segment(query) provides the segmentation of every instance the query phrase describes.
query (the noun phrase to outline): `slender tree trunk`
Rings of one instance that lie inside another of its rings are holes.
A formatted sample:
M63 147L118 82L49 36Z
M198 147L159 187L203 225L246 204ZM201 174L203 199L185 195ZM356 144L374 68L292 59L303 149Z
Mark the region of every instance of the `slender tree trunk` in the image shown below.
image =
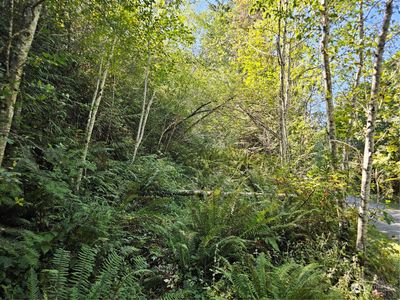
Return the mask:
M8 39L6 44L5 55L5 62L6 72L6 76L9 76L10 74L10 56L12 41L13 37L14 25L13 27L14 21L14 0L9 0L9 8L10 16L8 30Z
M141 143L142 129L145 116L147 103L148 83L149 75L150 71L151 55L149 52L146 66L145 71L145 77L144 84L143 97L141 113L135 142L134 151L131 161L132 164L135 161L140 144Z
M288 147L287 124L287 119L288 97L288 86L289 80L288 78L290 70L288 65L288 72L286 72L287 56L286 50L287 46L287 20L286 16L279 17L278 26L277 46L279 69L280 70L279 77L280 88L279 92L280 104L279 112L280 118L279 122L280 126L280 147L281 163L284 164L288 161ZM280 9L284 14L287 10L287 0L280 0ZM283 18L283 24L281 23Z
M90 130L90 127L92 123L93 119L93 114L95 110L96 109L94 109L98 99L99 91L102 81L102 80L106 74L106 71L103 72L103 56L100 61L99 70L97 79L96 83L96 87L92 97L91 106L89 112L89 114L85 130L85 141L87 136L87 134Z
M374 178L376 190L376 203L379 203L380 201L380 193L379 176L379 172L377 168L375 168L374 173Z
M285 89L286 87L285 94L285 98L286 112L288 112L290 103L291 93L291 74L292 60L291 58L292 46L290 42L288 44L286 59L287 61L286 63L287 67L286 78L286 82ZM288 151L289 153L289 148Z
M360 0L359 15L359 38L358 59L359 57L358 65L358 69L356 74L353 88L353 92L350 103L351 109L346 139L346 144L343 148L343 170L348 172L349 168L349 149L348 145L350 144L350 137L352 133L354 114L356 107L356 100L361 79L364 67L364 25L363 4L363 0Z
M288 115L290 102L291 82L291 63L292 65L291 56L291 50L292 50L290 42L288 44L285 38L285 43L287 43L286 63L287 69L286 71L285 96L285 136L286 152L285 150L286 158L286 162L289 162L290 158L290 149L288 131L287 127L288 121Z
M332 78L330 66L330 59L328 49L330 25L329 21L327 0L321 0L321 6L323 7L322 14L322 31L321 46L321 50L323 61L323 74L324 82L325 98L327 110L327 122L329 142L332 162L333 169L337 169L337 153L336 134L336 130L334 116L334 106L332 86Z
M367 228L368 214L368 204L370 197L370 191L372 167L374 148L374 140L375 126L377 111L377 100L379 91L381 76L381 69L385 44L393 9L393 0L388 0L386 4L385 14L382 29L378 39L378 44L375 55L376 59L374 66L371 89L371 94L367 112L367 120L365 136L365 142L362 169L361 192L361 202L359 208L357 232L356 245L357 251L361 254L362 260L365 256L365 245Z
M23 73L24 68L31 46L37 26L41 11L42 6L42 2L37 2L39 3L29 5L25 9L23 16L23 20L22 33L18 35L15 45L11 51L6 49L6 60L10 60L6 62L7 71L5 82L0 89L4 96L3 101L0 106L0 167L3 162L5 151L9 134L13 119L16 100L20 89L21 78ZM13 21L10 21L10 27L11 36L8 38L12 38L13 25ZM12 7L11 19L13 17L13 5ZM11 43L9 40L9 44L11 48ZM14 4L12 0L10 4Z
M116 38L114 38L110 52L107 59L106 64L103 71L103 64L101 60L99 71L99 75L96 83L96 87L93 96L92 101L85 132L85 142L83 151L81 159L81 163L84 164L87 158L89 147L96 118L99 106L101 102L108 73L113 55L116 42ZM79 169L76 184L76 191L79 192L81 182L83 175L84 169L83 167Z
M146 69L143 98L142 108L140 120L135 144L134 151L131 162L132 163L135 161L138 151L143 139L144 133L151 107L153 103L155 96L155 91L153 91L153 93L149 101L147 101L148 87L151 57L150 52L149 54Z
M139 146L141 142L142 142L144 134L145 127L147 123L148 115L149 117L151 107L153 103L155 96L155 92L154 90L152 97L151 97L147 106L143 122L142 127L141 133L139 141Z

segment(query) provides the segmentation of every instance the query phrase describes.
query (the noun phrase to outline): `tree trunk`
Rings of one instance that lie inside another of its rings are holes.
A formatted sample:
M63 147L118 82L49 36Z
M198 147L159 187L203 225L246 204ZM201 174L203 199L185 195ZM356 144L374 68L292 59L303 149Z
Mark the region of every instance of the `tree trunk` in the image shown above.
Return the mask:
M379 203L380 201L380 191L379 176L379 172L377 168L375 168L374 173L374 177L376 193L376 203Z
M142 142L144 134L145 127L147 123L148 115L149 117L151 107L153 103L153 101L155 97L155 92L154 90L152 97L151 97L147 106L143 122L142 127L140 138L140 143Z
M354 113L356 108L356 99L361 79L364 66L364 25L363 4L363 0L360 0L359 23L359 44L358 55L359 59L358 64L358 69L356 74L353 88L353 92L350 103L351 108L350 117L348 125L349 127L347 131L346 144L343 148L343 170L348 172L349 168L349 149L348 145L350 144L350 137L352 133L353 122L353 118L355 117Z
M155 92L153 92L153 94L149 101L147 100L149 76L150 70L151 54L149 53L146 67L145 72L145 76L144 87L142 107L140 119L135 143L134 151L131 162L132 163L135 161L137 154L143 138L145 128L150 111L151 106L153 102L155 96Z
M357 232L356 245L357 250L361 255L362 260L365 256L365 246L367 226L368 216L368 204L370 197L370 191L372 167L374 148L374 137L377 108L377 100L379 92L383 54L393 9L393 0L388 0L386 4L385 14L382 29L378 39L378 44L375 55L376 59L374 66L372 80L370 101L369 102L367 112L367 120L365 136L365 142L362 169L361 192L361 202L359 208Z
M135 145L134 152L132 158L132 163L135 161L138 151L143 139L145 127L147 123L148 115L149 117L151 107L153 103L153 101L155 97L155 91L154 91L152 96L149 101L146 105L146 109L145 110L141 116L141 119L143 116L143 119L138 130L137 135L137 139Z
M287 124L287 119L288 97L289 93L288 88L289 80L288 76L290 76L289 71L290 67L288 63L288 72L286 72L287 58L286 47L287 49L287 21L286 16L282 16L284 17L279 17L278 25L277 46L279 69L280 70L279 77L280 91L279 89L280 106L279 111L280 119L279 117L280 131L280 147L281 163L284 164L288 161L288 147ZM287 9L287 1L280 0L280 9L282 13L286 13ZM282 26L282 18L283 20L283 29Z
M5 82L0 89L5 97L0 108L0 166L2 165L8 138L13 119L15 104L20 88L21 79L26 61L30 50L40 15L42 6L42 2L37 2L26 7L23 16L23 25L21 30L21 34L17 34L17 40L11 52L11 58L6 57L7 63L6 61L7 71ZM11 31L12 33L12 21L10 21ZM6 56L10 56L9 51ZM8 45L11 45L10 40Z
M101 102L108 73L113 55L116 42L116 38L114 38L110 52L108 56L106 64L103 71L103 65L101 60L99 71L99 75L96 83L96 87L93 96L85 132L85 142L81 160L82 166L86 161L89 147L94 126L99 106ZM84 169L83 167L79 169L76 184L76 191L78 192L80 188L81 181L83 176Z
M14 27L14 0L9 0L9 8L10 16L8 30L8 39L6 44L5 55L5 57L6 76L10 76L10 56Z
M337 153L336 134L336 130L334 116L334 107L332 85L332 79L330 67L330 59L328 50L329 48L329 31L330 23L329 25L328 7L327 0L321 0L321 6L323 7L322 14L322 31L321 46L321 50L323 61L323 74L324 82L325 98L327 110L327 122L329 142L332 162L333 169L337 169Z

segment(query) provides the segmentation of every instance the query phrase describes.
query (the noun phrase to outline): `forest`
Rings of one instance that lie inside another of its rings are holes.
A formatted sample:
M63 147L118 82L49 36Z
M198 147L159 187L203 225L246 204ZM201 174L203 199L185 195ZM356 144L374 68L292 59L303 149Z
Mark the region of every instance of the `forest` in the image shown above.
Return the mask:
M116 299L205 300L400 299L400 2L396 0L0 0L0 299Z

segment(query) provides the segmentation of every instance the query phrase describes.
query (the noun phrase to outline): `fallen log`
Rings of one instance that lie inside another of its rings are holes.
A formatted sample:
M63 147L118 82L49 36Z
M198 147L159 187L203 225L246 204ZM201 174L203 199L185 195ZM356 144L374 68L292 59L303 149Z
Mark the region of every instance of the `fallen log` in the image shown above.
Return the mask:
M205 197L215 195L227 196L231 195L246 196L255 196L253 197L262 196L276 196L280 198L291 197L296 197L296 194L289 194L279 193L279 194L259 192L247 192L231 191L205 190L187 190L181 189L183 190L159 190L143 191L140 195L147 196L161 197L182 196L196 196Z

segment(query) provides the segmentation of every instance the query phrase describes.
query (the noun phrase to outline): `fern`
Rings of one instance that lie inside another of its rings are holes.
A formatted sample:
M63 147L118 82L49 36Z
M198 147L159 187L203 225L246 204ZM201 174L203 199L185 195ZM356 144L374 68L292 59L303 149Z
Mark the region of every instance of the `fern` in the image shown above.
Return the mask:
M163 295L159 300L184 300L188 299L187 296L187 294L185 290L179 290L175 291L169 292Z
M108 256L104 262L99 275L98 275L94 284L91 288L88 295L88 299L99 299L101 295L103 298L110 299L114 297L111 297L112 292L111 288L121 266L123 262L123 258L114 251L112 251Z
M252 281L256 290L258 291L258 294L265 295L269 294L268 293L268 280L270 280L268 277L268 268L270 268L271 264L266 257L264 253L261 253L257 258L255 267L251 267L251 271L250 269Z
M49 286L45 290L48 294L50 298L59 299L67 299L69 293L67 284L68 280L69 267L70 259L70 252L62 249L57 249L52 260L52 263L54 267L53 269L47 269L42 271L48 274L49 280Z
M236 272L235 271L232 275L231 279L237 294L240 299L257 299L257 293L255 287L253 283L247 274Z
M256 259L254 264L251 262L244 266L239 264L231 265L226 261L228 267L222 270L225 278L231 282L234 293L238 299L275 299L284 300L313 299L322 299L329 298L329 294L324 293L328 286L323 274L316 263L304 266L291 262L285 264L274 268L262 252Z
M121 279L120 284L115 293L115 299L135 299L139 300L141 299L145 299L145 297L142 292L141 289L140 285L138 284L137 280L133 271L129 269L125 269L121 274Z
M29 300L39 300L40 296L39 285L36 271L32 268L29 270L28 277L28 284Z
M86 245L83 245L78 255L78 261L74 267L74 272L73 270L71 278L72 290L73 298L78 299L82 296L88 294L90 286L89 278L93 271L95 264L95 259L97 252L97 248L92 248Z
M28 286L29 296L31 300L42 299L40 298L49 299L93 300L102 299L144 299L140 286L137 280L137 274L146 272L148 265L144 258L139 256L135 258L134 268L124 264L124 257L112 251L104 261L96 277L96 256L99 249L83 245L78 255L76 263L72 264L72 270L69 269L71 257L69 252L61 249L57 250L52 260L52 269L48 269L42 270L44 277L43 295L40 295L39 285L35 271L32 268L28 276Z
M144 257L140 256L136 256L134 259L134 263L133 264L134 268L134 272L132 272L136 275L142 275L152 273L151 269L150 271L149 269L149 265Z
M315 299L320 299L323 295L323 290L320 288L324 286L323 280L321 280L323 275L319 268L318 264L311 264L306 266L297 268L296 272L292 273L291 280L290 288L288 292L288 299L295 299L296 297L300 297L305 300L308 297L312 297Z

